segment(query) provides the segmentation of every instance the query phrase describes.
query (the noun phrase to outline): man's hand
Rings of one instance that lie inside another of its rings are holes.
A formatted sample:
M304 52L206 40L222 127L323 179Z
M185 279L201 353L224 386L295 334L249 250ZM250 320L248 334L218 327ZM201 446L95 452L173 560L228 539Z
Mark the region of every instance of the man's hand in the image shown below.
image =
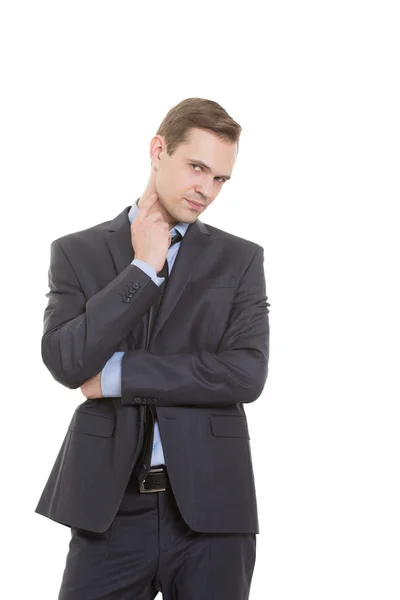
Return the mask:
M84 383L80 388L83 394L87 399L91 399L102 398L104 397L102 393L101 384L101 371L100 373L91 378Z
M170 232L171 226L165 219L165 211L159 201L157 192L145 198L141 199L139 210L131 225L131 240L135 258L139 259L154 267L157 273L160 272L165 262L167 254L171 241L171 236Z

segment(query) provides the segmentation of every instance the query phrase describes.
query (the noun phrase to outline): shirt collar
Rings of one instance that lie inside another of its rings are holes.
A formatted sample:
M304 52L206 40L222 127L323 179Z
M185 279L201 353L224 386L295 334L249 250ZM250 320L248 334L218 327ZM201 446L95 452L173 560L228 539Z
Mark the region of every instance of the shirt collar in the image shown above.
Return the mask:
M185 234L190 223L178 222L170 231L172 235L174 230L178 231L182 236L182 238ZM138 198L133 204L130 209L128 215L129 220L131 225L139 210L137 204L140 198Z

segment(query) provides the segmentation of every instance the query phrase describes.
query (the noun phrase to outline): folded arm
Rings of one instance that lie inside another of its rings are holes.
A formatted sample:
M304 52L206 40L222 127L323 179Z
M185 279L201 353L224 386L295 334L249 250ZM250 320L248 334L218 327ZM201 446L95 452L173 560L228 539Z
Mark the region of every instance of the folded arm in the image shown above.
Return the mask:
M61 246L56 240L51 243L50 267L48 273L49 291L46 295L48 302L44 315L44 329L41 344L42 359L56 381L72 389L80 387L85 381L99 373L130 330L138 324L143 315L160 294L157 284L134 262L130 264L99 292L87 299L72 267Z
M225 332L215 353L203 350L188 354L155 355L146 350L126 351L122 357L121 392L121 400L123 404L138 404L148 401L160 406L203 406L218 407L243 402L247 403L256 400L260 395L267 379L269 352L269 305L267 301L263 263L263 248L259 246L238 287Z

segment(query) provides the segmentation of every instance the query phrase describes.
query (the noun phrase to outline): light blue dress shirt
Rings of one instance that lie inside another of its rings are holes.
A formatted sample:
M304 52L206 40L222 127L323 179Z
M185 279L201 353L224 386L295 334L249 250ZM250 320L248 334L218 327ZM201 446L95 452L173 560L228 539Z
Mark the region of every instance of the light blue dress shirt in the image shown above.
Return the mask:
M115 352L105 365L101 373L101 383L102 393L104 397L121 397L121 365L124 352ZM157 418L154 427L154 433L153 446L150 466L165 464ZM158 286L164 281L164 277L158 277L155 268L142 260L135 258L131 264L135 265L143 270ZM178 242L168 249L167 256L169 271L171 273L181 242ZM190 223L179 222L170 230L172 238L178 230L183 238ZM131 225L138 211L137 201L135 201L128 214Z

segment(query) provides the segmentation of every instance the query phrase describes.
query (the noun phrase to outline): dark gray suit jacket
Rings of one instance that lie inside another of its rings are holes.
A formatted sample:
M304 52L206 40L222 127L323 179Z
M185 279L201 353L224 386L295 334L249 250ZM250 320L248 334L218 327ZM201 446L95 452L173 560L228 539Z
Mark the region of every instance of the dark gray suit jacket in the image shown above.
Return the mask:
M148 309L161 293L159 287L137 266L130 264L133 259L128 206L113 220L59 238L51 243L48 302L45 312L42 342L42 358L55 380L73 390L100 372L115 351L123 350L121 397L86 400L76 408L54 465L35 511L63 525L99 532L106 531L115 516L142 445L145 404L151 402L156 410L163 450L174 495L184 520L193 530L201 532L259 533L256 497L248 424L243 404L255 401L261 394L267 378L269 351L269 323L262 246L203 223L197 219L187 230L175 261L148 348L146 342Z

